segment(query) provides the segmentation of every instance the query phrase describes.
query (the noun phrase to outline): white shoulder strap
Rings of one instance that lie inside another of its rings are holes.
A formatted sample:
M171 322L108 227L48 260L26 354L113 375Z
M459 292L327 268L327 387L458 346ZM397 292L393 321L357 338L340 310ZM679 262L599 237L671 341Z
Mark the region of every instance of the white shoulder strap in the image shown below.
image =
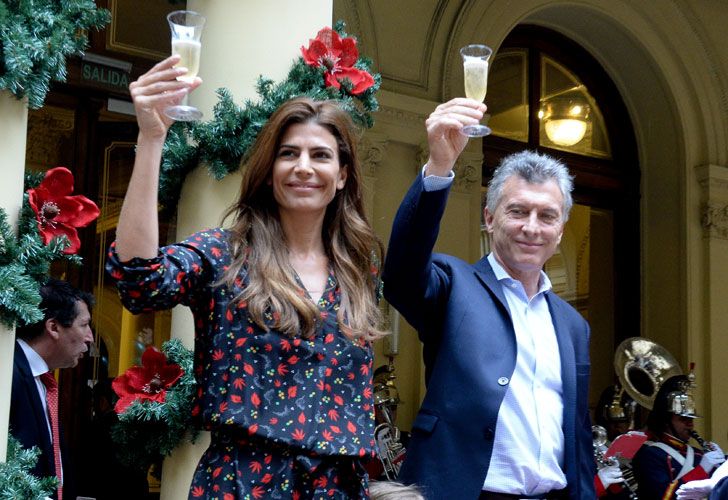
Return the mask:
M693 465L694 459L694 451L691 446L687 446L687 456L684 457L676 450L665 443L648 441L644 444L660 448L678 462L682 467L676 479L680 479L691 470L695 467Z

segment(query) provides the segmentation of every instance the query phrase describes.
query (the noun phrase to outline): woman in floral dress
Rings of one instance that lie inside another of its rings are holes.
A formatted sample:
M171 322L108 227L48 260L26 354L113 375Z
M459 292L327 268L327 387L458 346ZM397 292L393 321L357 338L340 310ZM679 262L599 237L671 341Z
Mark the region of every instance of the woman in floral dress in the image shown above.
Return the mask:
M348 114L334 103L301 98L283 103L262 130L247 160L239 199L229 211L233 227L198 231L183 242L158 248L157 189L162 147L171 122L161 110L201 83L185 84L174 79L184 72L172 67L179 59L174 55L154 67L130 86L140 129L135 164L118 225L116 240L109 252L106 268L115 279L124 305L133 312L166 309L181 303L191 308L195 321L195 372L198 388L193 414L203 428L211 431L212 441L196 469L189 497L222 500L257 498L367 498L368 483L361 461L373 454L372 341L383 334L377 327L381 318L377 305L382 247L366 220L362 204L361 176L355 150L355 132Z

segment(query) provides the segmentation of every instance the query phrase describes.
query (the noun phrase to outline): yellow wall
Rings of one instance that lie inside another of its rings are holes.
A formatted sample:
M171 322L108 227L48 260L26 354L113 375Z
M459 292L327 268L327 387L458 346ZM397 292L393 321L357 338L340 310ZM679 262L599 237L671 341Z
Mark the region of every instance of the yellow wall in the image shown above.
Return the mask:
M2 167L2 182L0 182L0 207L6 212L10 224L14 225L17 221L22 201L25 158L27 115L26 100L19 101L6 91L0 91L0 158L0 163ZM7 440L14 346L14 330L0 325L0 461L5 461L7 449Z

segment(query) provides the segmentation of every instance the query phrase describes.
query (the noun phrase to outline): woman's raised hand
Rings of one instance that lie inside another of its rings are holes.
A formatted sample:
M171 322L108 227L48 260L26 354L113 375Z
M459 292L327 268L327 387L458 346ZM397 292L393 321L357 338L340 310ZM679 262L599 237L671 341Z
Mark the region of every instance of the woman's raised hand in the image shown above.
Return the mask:
M174 68L181 58L177 55L173 55L158 63L129 86L141 135L149 137L165 137L168 129L174 121L164 114L164 109L168 107L179 103L187 93L193 90L201 84L201 80L198 76L192 83L176 80L187 72L185 68Z

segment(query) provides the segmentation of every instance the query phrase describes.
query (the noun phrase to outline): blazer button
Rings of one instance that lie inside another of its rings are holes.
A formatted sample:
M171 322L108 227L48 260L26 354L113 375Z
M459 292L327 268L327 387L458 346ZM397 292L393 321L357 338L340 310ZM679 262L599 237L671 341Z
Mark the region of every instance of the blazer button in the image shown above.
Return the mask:
M502 386L504 386L508 384L509 382L509 378L507 377L500 377L497 381L498 384Z
M491 428L489 427L485 429L483 434L486 440L492 440L494 437L494 430Z

